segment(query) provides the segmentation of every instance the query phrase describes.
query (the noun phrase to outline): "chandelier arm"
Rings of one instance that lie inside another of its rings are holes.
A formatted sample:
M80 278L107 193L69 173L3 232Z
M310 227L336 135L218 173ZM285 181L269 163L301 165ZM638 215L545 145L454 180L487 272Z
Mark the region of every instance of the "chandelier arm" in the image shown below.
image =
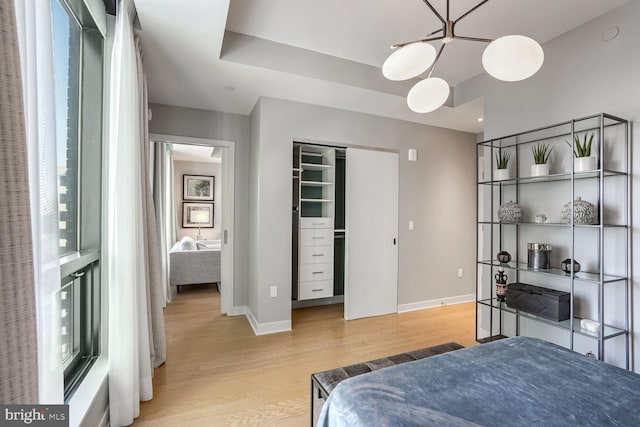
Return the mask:
M422 42L426 42L442 40L445 36L440 36L438 37L429 38L418 40L412 41L396 44L391 46L392 49L400 48L410 44Z
M423 1L431 10L438 19L444 24L446 24L446 22L444 19L438 12L431 4L428 0L423 0Z
M494 41L495 40L483 38L468 37L460 36L458 36L456 34L455 39L470 41L483 42L490 43Z
M430 68L429 71L427 78L431 78L433 72L440 58L443 51L447 44L445 43L443 43L440 48L434 61L434 62Z
M458 22L489 1L490 0L482 0L482 1L472 8L466 12L454 21L454 24L458 23Z

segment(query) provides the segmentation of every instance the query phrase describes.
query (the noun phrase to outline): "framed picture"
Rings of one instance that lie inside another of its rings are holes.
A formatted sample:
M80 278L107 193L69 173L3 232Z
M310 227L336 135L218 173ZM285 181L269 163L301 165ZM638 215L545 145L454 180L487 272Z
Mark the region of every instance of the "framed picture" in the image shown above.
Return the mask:
M183 177L183 200L199 200L214 201L214 184L215 176L185 175Z
M213 203L203 203L183 202L182 217L182 228L213 228L213 215L214 217Z

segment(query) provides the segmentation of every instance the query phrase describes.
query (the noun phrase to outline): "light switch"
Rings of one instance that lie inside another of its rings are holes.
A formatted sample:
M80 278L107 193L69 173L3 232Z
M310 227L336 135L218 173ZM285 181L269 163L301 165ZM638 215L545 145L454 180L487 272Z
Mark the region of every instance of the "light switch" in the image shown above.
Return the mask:
M458 278L462 278L463 276L463 270L464 269L460 268L458 270Z
M270 297L274 298L277 297L277 286L271 286L270 289Z
M410 230L414 230L414 220L413 222L412 220L408 222L408 229Z
M417 161L417 149L408 149L408 160L413 162Z

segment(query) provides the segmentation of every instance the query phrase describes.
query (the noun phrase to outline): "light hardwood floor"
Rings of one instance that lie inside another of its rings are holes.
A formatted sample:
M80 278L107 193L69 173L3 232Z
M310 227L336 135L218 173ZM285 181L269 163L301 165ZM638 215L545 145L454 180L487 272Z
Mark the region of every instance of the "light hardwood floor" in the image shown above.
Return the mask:
M142 404L140 417L135 421L135 426L223 426L244 425L267 426L308 426L310 414L310 374L315 372L453 341L465 346L474 346L474 304L470 303L351 321L342 320L342 305L316 307L294 310L292 320L294 331L256 337L244 316L227 317L220 314L220 295L214 286L185 287L166 309L167 362L155 371L153 400Z

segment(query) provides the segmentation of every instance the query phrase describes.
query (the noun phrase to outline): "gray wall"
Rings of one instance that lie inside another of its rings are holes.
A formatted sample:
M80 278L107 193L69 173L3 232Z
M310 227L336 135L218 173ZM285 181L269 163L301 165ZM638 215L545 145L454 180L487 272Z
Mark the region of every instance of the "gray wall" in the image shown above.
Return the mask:
M149 127L150 133L165 134L179 136L205 138L229 141L234 141L236 145L235 162L235 204L234 208L235 234L235 246L234 255L235 263L234 276L235 280L233 306L244 306L248 304L248 296L247 292L249 279L247 269L248 255L248 229L249 223L248 212L249 190L248 183L249 141L250 129L248 116L156 104L149 104L153 115Z
M456 103L482 96L485 103L485 137L489 139L541 126L602 112L606 112L634 121L633 133L637 135L640 130L640 49L637 44L640 39L640 1L634 1L544 44L545 62L538 74L526 81L517 83L503 83L483 75L456 87ZM640 222L640 186L637 167L633 175L633 221L636 225L633 229L633 265L634 309L640 311L640 242L637 226ZM608 42L602 40L603 32L613 26L619 27L620 32L617 38ZM636 315L633 335L639 344L640 316ZM635 346L636 372L640 367L640 344ZM640 150L635 149L633 154L634 166L640 162Z
M199 175L214 176L214 228L201 228L201 234L204 239L215 240L221 240L221 211L222 203L221 190L222 184L221 163L182 161L178 160L174 162L174 185L176 200L176 205L175 210L178 221L178 238L185 236L189 236L195 239L198 233L198 228L182 228L183 200L183 175Z
M249 252L258 258L251 263L251 294L257 293L258 308L251 307L259 322L263 323L289 320L291 309L291 191L292 141L301 139L321 142L398 150L399 155L399 305L474 293L475 221L475 135L386 118L312 105L263 97L252 113L252 131L259 130L259 138L252 134L251 155L251 199L252 223ZM419 149L418 162L407 162L407 148ZM278 298L269 298L269 286L279 286ZM415 220L415 231L407 231L408 220ZM458 267L464 268L464 278L457 279Z

